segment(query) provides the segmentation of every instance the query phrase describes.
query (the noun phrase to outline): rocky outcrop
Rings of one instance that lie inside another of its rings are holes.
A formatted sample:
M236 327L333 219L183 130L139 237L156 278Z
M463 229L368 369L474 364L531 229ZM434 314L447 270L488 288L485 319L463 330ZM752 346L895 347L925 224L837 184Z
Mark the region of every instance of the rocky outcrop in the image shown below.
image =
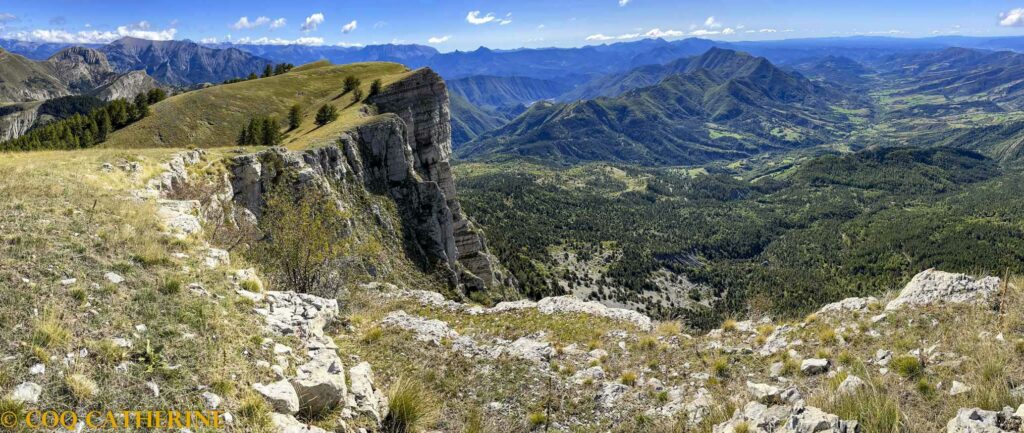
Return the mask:
M162 87L159 83L145 72L146 71L131 71L113 78L101 86L92 91L93 96L105 101L112 101L118 99L133 99L138 93L147 92L153 89Z
M410 258L426 271L440 271L453 286L461 287L467 294L507 282L503 274L498 272L496 260L489 254L482 234L463 214L456 193L450 165L451 146L447 91L441 78L427 68L414 72L370 99L380 113L369 121L339 136L334 144L298 152L275 148L256 154L235 157L229 165L231 190L234 200L258 218L265 201L265 194L283 181L296 189L311 186L341 192L348 188L361 187L372 193L389 195L396 204L404 229L406 249Z
M905 306L917 306L941 303L982 303L998 292L1000 285L1000 279L996 277L988 277L976 279L967 275L945 272L932 269L928 269L916 275L904 288L897 297L886 305L885 310L895 310Z
M65 83L70 91L79 93L91 90L110 80L115 74L105 55L98 51L88 48L75 46L66 48L56 53L46 61L53 73L61 82Z
M0 116L0 141L5 141L17 138L28 132L36 123L39 119L38 111L41 103L35 102L29 102L5 107L7 114Z
M823 411L817 408L800 404L768 406L757 402L748 402L744 408L736 410L731 419L713 428L713 433L857 433L861 431L857 422L842 420L837 416Z
M954 418L950 419L947 425L947 433L998 433L1017 432L1021 431L1024 414L1024 404L1015 412L1009 406L1000 412L984 410L976 408L966 409L960 409Z
M436 183L445 197L447 205L451 213L455 248L458 262L469 272L464 276L465 284L481 288L492 285L500 276L496 274L496 261L488 252L483 235L463 213L457 197L451 166L451 128L448 91L444 82L437 74L428 69L420 69L405 79L391 85L381 93L368 100L382 113L394 113L405 123L405 141L411 145L415 171L424 179Z

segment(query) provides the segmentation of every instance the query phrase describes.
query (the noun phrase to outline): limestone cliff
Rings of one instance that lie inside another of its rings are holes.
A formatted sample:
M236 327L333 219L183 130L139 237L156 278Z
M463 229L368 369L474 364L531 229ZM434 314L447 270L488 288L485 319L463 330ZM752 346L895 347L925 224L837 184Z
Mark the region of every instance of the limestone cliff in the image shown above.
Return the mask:
M27 102L29 103L14 104L7 107L6 114L0 115L0 141L5 141L15 139L26 133L39 119L39 113L40 102Z
M496 260L487 250L483 235L463 213L457 197L450 167L451 139L447 89L439 76L428 69L422 69L387 87L367 102L378 111L366 122L339 135L334 144L296 152L275 148L260 153L235 157L230 165L230 182L234 201L259 217L267 191L282 182L291 182L293 187L312 185L342 193L354 187L393 199L400 217L407 255L425 271L441 273L453 287L460 287L465 295L512 283L498 270Z

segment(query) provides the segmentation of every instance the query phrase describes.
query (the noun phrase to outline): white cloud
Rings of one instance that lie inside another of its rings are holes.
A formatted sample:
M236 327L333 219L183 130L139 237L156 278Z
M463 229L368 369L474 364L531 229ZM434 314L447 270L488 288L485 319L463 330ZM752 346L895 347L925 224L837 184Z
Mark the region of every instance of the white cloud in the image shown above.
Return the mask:
M207 38L203 38L198 41L202 44L215 44L219 42L218 38L214 37L205 37Z
M250 29L268 24L271 20L267 17L263 16L258 17L253 21L249 21L248 16L242 16L230 27L236 30L246 29Z
M335 45L342 47L363 47L366 45L361 43L340 42Z
M466 17L466 21L474 25L479 25L488 23L494 21L496 18L491 12L482 17L480 16L481 12L479 11L470 11Z
M347 34L352 32L352 31L356 30L357 26L357 22L358 21L354 20L349 23L343 26L341 30L343 34L344 33Z
M663 38L680 37L685 35L685 32L674 30L662 30L658 28L655 28L643 33L629 33L612 36L601 34L602 33L590 35L585 38L586 41L594 41L601 42L613 40L628 40L640 38Z
M626 6L630 1L631 0L619 0L618 3L619 6L622 7Z
M722 25L721 23L717 22L714 16L710 16L704 21L704 26L712 29L721 27Z
M429 38L427 41L430 44L439 44L444 43L451 39L451 35L447 35L438 37L437 36Z
M541 30L545 28L546 27L545 24L541 24L536 27L537 30Z
M772 28L763 28L758 30L759 33L776 33L777 31L776 29Z
M1024 26L1024 8L1016 8L1007 12L999 13L999 19L1000 17L999 26L1014 27Z
M310 16L306 18L304 23L301 27L301 30L305 32L315 31L319 25L324 22L324 17L323 13L315 13Z
M685 33L681 31L673 30L669 30L663 31L659 28L655 28L645 33L645 36L651 38L677 37L683 36Z
M287 22L285 18L282 17L272 21L269 26L271 29L275 29L280 28L286 26Z
M177 32L176 28L171 28L159 30L152 30L150 24L146 21L141 21L137 23L117 27L115 31L105 31L89 30L73 32L60 29L36 29L28 31L21 31L7 34L7 36L14 39L41 42L74 43L108 43L124 37L131 37L152 40L173 40Z
M720 32L716 30L698 29L697 30L691 31L689 34L693 36L705 36L716 35L720 34Z
M19 20L18 19L18 17L10 13L4 12L6 13L0 13L0 24Z
M265 45L323 45L324 39L320 37L302 37L295 39L272 38L264 37L254 39L252 38L246 37L237 40L235 43L240 44Z
M511 20L512 13L507 13L504 19L498 21L499 25L503 26L512 23L512 18Z
M726 28L722 30L722 35L731 35L735 34L735 30L731 28Z

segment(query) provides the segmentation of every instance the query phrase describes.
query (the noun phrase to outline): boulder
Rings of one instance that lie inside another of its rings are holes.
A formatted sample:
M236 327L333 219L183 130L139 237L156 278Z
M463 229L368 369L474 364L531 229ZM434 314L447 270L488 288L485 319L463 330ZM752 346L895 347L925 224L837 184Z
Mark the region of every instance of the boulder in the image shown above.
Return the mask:
M549 342L538 341L527 337L521 337L510 344L507 350L510 356L540 363L545 363L555 355L555 351Z
M764 404L773 404L782 403L781 390L777 387L766 384L761 384L748 381L746 383L746 387L751 396L757 401Z
M9 393L8 398L13 401L28 404L34 404L38 403L42 390L41 386L32 382L25 382L18 385Z
M591 383L603 380L606 376L605 372L599 365L578 371L570 377L570 381L578 385L581 385L589 381Z
M617 402L625 395L629 388L628 386L617 382L604 382L596 397L597 404L601 407L606 408L614 407Z
M962 408L957 412L956 416L947 423L947 433L996 433L1019 432L1022 424L1022 417L1016 414L1009 408L1004 408L1004 410L999 412L983 410L978 408Z
M831 364L828 359L818 358L811 358L801 361L801 372L807 375L813 375L825 373L830 369Z
M736 433L741 431L751 433L859 433L860 429L856 421L846 421L833 414L829 414L815 407L796 405L781 405L769 406L756 402L749 402L742 409L738 409L729 420L713 427L713 433Z
M294 416L277 413L273 413L271 416L271 421L277 433L328 433L327 431L315 426L305 424L297 420Z
M204 402L204 406L209 410L214 410L218 408L221 404L223 400L220 396L211 392L207 391L202 394L201 396Z
M848 375L840 384L837 388L836 392L840 395L848 395L857 393L866 386L866 383L859 377L852 375Z
M271 405L276 413L287 414L289 415L297 413L300 409L299 398L296 391L288 381L283 380L268 384L256 383L252 387L267 400Z
M894 310L906 306L915 306L942 303L978 303L983 302L999 291L1000 279L996 277L988 277L976 279L967 275L951 273L929 269L918 274L904 287L897 298L889 302L886 306L885 310Z
M381 410L386 411L387 406L385 397L375 388L373 372L369 363L365 362L361 362L349 370L349 375L351 386L350 400L352 409L356 412L372 419L379 424L387 414Z
M870 305L878 302L878 299L874 297L851 297L824 306L818 310L818 314L837 313L855 311L866 311Z
M291 380L291 386L297 395L299 408L304 411L317 414L326 412L339 406L345 401L347 389L342 362L334 350L326 349L311 352L311 360L297 368L296 377Z
M949 391L949 396L954 396L966 393L971 391L971 387L961 382L954 380Z

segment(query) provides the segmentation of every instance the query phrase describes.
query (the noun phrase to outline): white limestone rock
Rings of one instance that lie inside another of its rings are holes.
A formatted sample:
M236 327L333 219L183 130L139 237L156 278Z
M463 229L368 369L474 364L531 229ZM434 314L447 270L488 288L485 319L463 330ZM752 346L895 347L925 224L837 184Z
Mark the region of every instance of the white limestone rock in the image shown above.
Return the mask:
M818 358L810 358L808 359L804 359L801 363L801 372L807 375L813 375L825 373L830 369L831 364L828 359Z
M918 274L903 288L898 297L887 304L885 309L889 311L898 309L904 306L928 305L938 303L978 303L983 302L999 291L1000 279L996 277L988 277L976 279L967 275L951 273L929 269Z
M253 384L253 388L267 400L271 405L276 413L291 415L297 413L300 409L299 397L295 390L289 382L285 380L280 381L267 384L257 383Z

